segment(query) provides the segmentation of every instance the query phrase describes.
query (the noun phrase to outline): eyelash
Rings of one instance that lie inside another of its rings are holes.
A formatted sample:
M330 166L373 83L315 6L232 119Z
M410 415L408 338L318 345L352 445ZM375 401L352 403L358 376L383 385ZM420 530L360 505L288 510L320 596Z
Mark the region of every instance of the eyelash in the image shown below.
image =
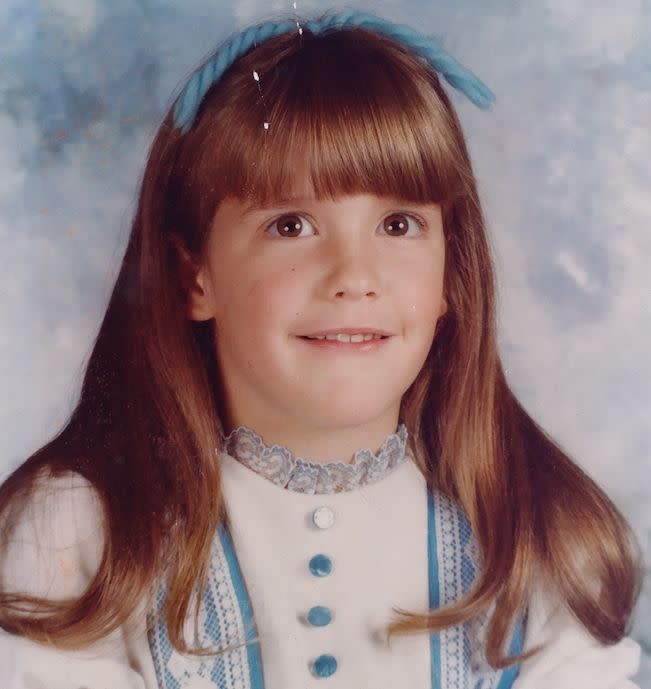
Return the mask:
M428 228L427 223L419 216L412 213L408 213L400 211L394 211L384 218L389 217L392 215L404 215L415 220L420 230L419 236L427 232ZM265 226L264 233L268 233L278 220L285 217L295 215L302 218L310 219L301 213L287 212L278 216ZM285 237L277 233L274 237L282 239L300 239L303 237ZM398 235L393 238L403 238L407 239L412 238L402 235ZM391 234L386 236L391 237Z

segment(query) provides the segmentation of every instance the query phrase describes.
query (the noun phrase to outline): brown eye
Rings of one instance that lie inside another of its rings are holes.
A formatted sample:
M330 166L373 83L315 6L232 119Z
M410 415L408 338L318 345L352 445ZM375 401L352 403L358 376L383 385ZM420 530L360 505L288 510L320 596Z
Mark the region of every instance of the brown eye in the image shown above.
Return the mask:
M310 223L304 217L297 214L287 214L280 217L274 221L268 226L267 231L271 231L272 234L283 237L299 237L305 228L311 228Z
M409 231L409 221L411 221L422 228L422 223L414 217L403 213L395 213L385 217L384 224L384 228L390 236L405 236Z

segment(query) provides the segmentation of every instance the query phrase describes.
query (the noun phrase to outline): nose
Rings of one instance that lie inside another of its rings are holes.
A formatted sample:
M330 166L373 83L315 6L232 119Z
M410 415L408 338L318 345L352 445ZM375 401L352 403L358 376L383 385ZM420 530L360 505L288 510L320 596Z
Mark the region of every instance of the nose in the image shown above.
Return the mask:
M377 256L371 247L351 246L349 242L348 246L333 249L329 258L330 266L324 281L324 287L327 298L356 300L367 297L376 298L380 293L380 277Z

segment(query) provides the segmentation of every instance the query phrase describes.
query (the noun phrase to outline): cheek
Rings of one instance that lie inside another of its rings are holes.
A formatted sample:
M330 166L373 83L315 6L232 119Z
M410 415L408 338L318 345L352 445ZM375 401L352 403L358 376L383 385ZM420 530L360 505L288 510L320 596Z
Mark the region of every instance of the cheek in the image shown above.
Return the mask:
M415 263L409 266L409 270L403 274L401 282L401 300L406 306L406 317L411 325L422 327L434 330L435 322L441 309L441 304L443 293L443 268L436 263L430 262Z
M249 321L249 330L258 331L267 328L276 328L288 323L292 319L300 315L302 311L305 297L305 282L298 269L289 267L262 275L258 272L250 275L248 280L242 281L239 287L237 298L241 315Z

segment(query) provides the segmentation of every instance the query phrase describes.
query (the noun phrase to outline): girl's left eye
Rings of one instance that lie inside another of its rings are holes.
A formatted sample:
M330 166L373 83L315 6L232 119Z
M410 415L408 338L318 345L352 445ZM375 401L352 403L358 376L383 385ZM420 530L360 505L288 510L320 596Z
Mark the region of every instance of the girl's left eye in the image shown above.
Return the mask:
M405 213L393 213L385 218L382 222L382 229L391 237L413 237L420 234L424 231L426 226L424 221L419 217ZM409 220L412 224L412 228L409 227Z
M416 229L416 234L420 234L426 230L426 224L420 217L409 214L400 212L389 214L382 222L382 228L390 236L398 237L413 236L408 234L410 230L409 221ZM304 227L314 229L309 220L300 214L285 214L272 222L265 230L273 235L283 237L291 237L295 238L300 237ZM275 228L275 232L271 231ZM310 234L314 234L313 230Z

